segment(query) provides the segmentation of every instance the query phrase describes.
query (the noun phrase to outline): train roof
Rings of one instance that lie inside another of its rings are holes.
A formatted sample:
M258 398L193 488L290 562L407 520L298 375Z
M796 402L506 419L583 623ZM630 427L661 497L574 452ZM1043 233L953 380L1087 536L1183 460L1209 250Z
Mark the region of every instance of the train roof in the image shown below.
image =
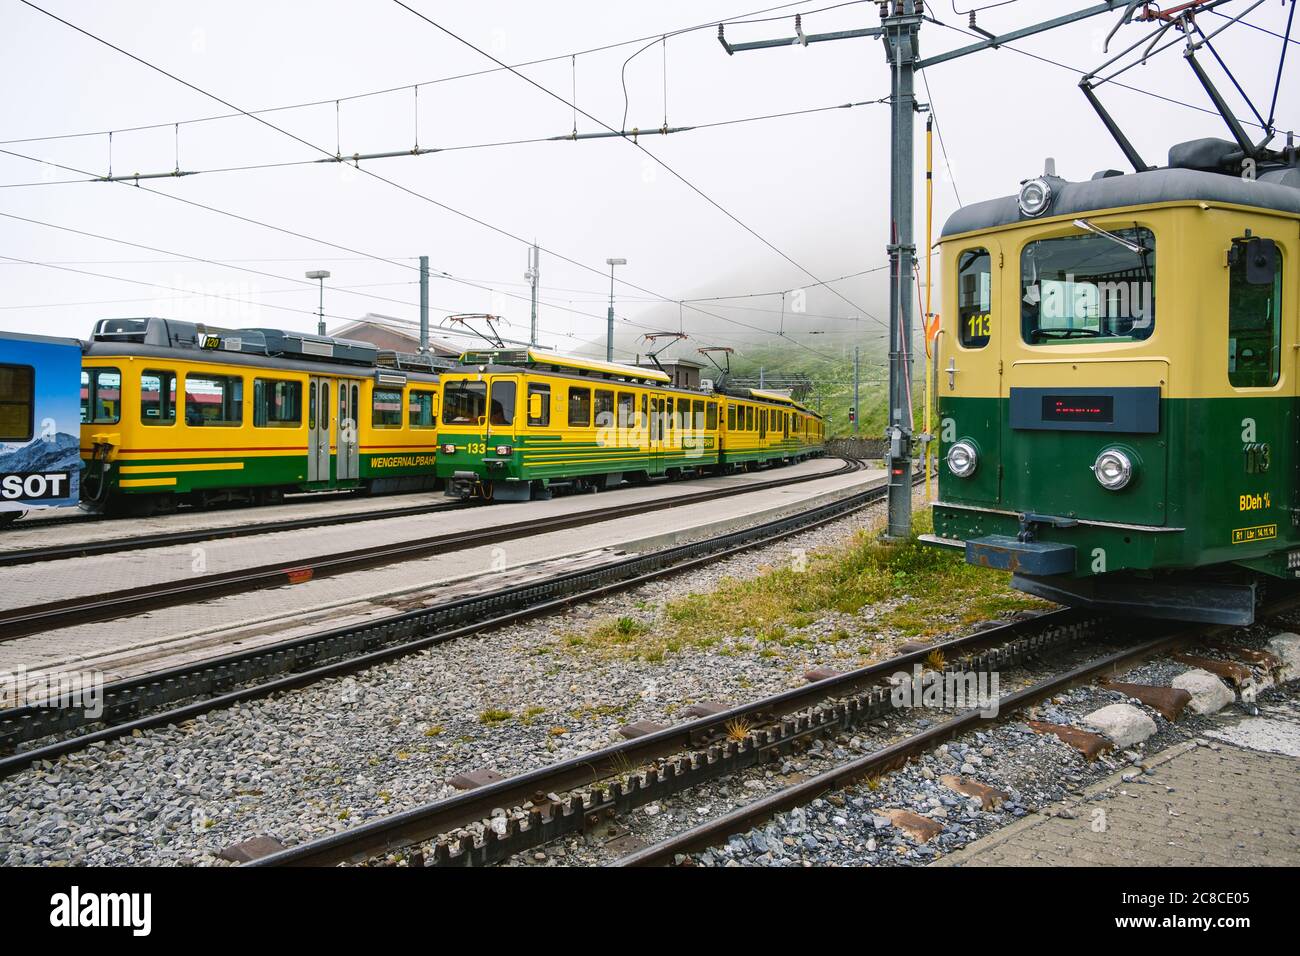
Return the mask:
M1240 154L1233 154L1234 145L1224 140L1203 139L1177 145L1170 150L1170 166L1126 174L1111 170L1100 172L1088 181L1072 182L1048 174L1043 177L1051 186L1052 200L1043 218L1083 214L1100 210L1174 202L1217 202L1300 215L1300 168L1293 163L1261 166L1257 179L1251 180L1224 170L1240 164ZM965 206L951 215L942 227L942 238L1035 220L1021 212L1016 194Z
M597 373L613 378L621 378L626 380L665 383L671 382L671 377L662 371L569 355L531 348L514 349L472 350L461 354L461 364L474 365L482 364L539 367L551 367L588 373Z

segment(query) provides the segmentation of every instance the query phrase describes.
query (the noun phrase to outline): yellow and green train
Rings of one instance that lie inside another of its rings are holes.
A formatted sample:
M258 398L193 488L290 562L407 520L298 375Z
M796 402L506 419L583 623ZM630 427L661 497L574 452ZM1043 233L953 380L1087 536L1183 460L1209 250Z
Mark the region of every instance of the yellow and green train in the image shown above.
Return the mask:
M438 436L437 475L445 481L448 496L516 501L549 496L554 488L597 490L652 478L723 473L796 461L823 453L825 425L818 414L782 394L751 390L705 391L673 387L664 371L556 354L538 349L500 349L465 352L459 366L441 372L441 417Z
M82 501L96 508L141 513L170 509L182 501L201 506L229 500L266 502L293 491L358 489L376 493L434 488L439 393L437 371L423 358L382 353L367 343L267 329L212 332L192 323L150 318L101 320L83 349L81 379Z
M1300 344L1300 173L1294 149L1272 164L1247 165L1233 143L1205 139L1171 149L1169 167L1122 175L1111 171L1079 183L1046 174L1023 184L1020 194L968 206L951 216L942 231L943 317L936 356L941 470L931 543L962 546L969 562L1010 570L1015 587L1062 603L1188 620L1247 624L1266 581L1300 577Z

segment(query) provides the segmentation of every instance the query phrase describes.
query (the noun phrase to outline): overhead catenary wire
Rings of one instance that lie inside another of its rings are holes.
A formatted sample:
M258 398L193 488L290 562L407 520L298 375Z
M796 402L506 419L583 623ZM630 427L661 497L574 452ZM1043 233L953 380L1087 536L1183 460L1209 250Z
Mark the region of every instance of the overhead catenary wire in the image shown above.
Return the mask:
M724 215L778 255L820 285L825 285L817 276L723 206L666 162L633 138L625 139ZM508 67L490 53L475 45L401 0L392 0L395 4L484 57L507 69L513 74L552 98L567 106L576 106L552 90L512 68ZM831 292L874 321L883 326L884 322L868 310L849 299L834 288L828 287ZM579 107L580 114L613 133L620 132Z
M576 59L580 56L587 56L659 38L715 29L719 23L739 25L769 22L783 17L751 18L800 6L814 0L796 0L781 4L702 23L561 54L520 62L511 67L499 66L434 78L404 85L247 111L234 112L126 127L0 140L0 145L16 145L26 143L104 136L112 137L114 133L142 132L166 128L175 124L186 125L241 118L251 114L256 115L327 106L339 103L404 92L413 88L471 79L496 73L512 68L519 69L570 59L574 66L574 97L576 101ZM802 12L807 15L869 3L876 0L849 0Z
M129 52L101 37L48 11L29 0L19 0L25 5L59 22L94 41L108 47L140 64L173 80L200 94L212 99L230 109L240 110L240 108L226 100L183 79L133 53ZM358 167L365 174L377 180L385 183L405 193L418 198L508 238L525 245L532 245L532 242L514 234L509 231L424 194L380 175L369 169ZM245 113L249 118L318 152L328 156L328 151L289 131L283 129L263 118ZM577 267L604 277L604 270L597 268L564 255L553 250L544 249L548 254ZM703 314L710 315L723 321L744 327L757 328L727 317L710 313L695 306L691 306L692 309ZM624 278L618 278L619 282L626 286L651 295L659 295L650 290L629 281ZM849 300L836 290L832 288L832 292L876 321L881 322L868 312ZM649 156L684 182L688 182L650 152L645 151ZM695 186L690 187L721 210L721 206L707 196ZM823 355L819 351L801 343L795 342L795 344L813 354ZM563 103L568 103L562 97L548 90L548 94ZM478 52L502 66L506 66L482 51ZM660 296L664 301L671 302L678 300L665 296ZM801 266L799 268L816 280L816 277ZM775 246L770 246L785 258L790 258L777 250ZM515 70L510 71L516 75L528 80ZM546 89L533 81L527 80L542 89ZM757 329L774 335L771 330ZM740 223L731 213L726 214ZM416 13L423 19L427 20L423 15ZM135 183L136 188L144 188ZM164 193L156 193L160 195L169 195ZM754 232L746 226L747 231ZM592 117L594 122L600 122ZM578 110L588 116L584 111ZM819 279L817 284L822 284ZM444 28L438 27L446 32Z

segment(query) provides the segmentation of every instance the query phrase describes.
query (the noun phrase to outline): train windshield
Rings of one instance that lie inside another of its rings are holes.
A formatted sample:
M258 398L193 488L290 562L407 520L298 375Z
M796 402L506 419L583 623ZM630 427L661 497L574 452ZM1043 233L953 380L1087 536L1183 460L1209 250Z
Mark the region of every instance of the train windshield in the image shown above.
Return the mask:
M462 380L449 382L444 389L443 424L454 425L475 425L486 417L487 392L486 383L480 381Z
M1133 341L1145 340L1153 333L1155 317L1155 237L1149 229L1136 227L1111 231L1095 230L1084 234L1028 242L1021 254L1021 323L1023 340L1030 345L1042 345L1097 339Z

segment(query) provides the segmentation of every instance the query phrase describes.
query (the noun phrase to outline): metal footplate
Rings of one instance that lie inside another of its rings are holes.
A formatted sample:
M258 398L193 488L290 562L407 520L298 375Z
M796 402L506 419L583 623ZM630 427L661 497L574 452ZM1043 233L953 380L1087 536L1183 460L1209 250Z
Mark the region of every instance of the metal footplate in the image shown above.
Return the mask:
M989 535L981 538L967 540L965 551L967 563L996 569L1037 576L1048 576L1071 573L1075 570L1076 550L1075 546L1049 542L1020 540L1016 537L1000 535Z

